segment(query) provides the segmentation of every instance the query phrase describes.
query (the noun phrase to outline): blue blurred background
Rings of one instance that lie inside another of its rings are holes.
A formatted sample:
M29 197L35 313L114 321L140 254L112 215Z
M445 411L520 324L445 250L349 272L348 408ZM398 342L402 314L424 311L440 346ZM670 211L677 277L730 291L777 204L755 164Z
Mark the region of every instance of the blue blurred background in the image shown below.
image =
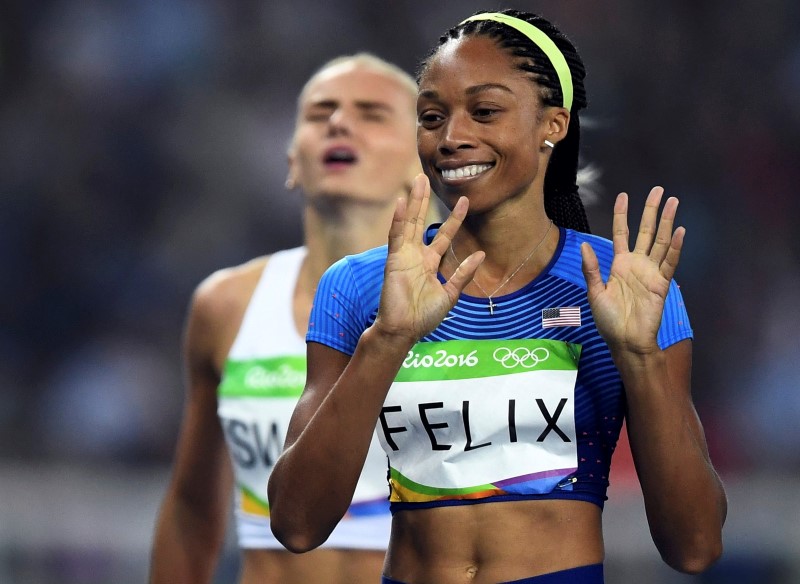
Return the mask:
M129 583L145 581L153 522L166 485L183 400L179 348L185 309L193 288L210 271L301 242L300 199L285 190L285 149L293 126L296 96L309 74L337 54L369 50L411 71L442 32L479 8L517 7L541 12L569 34L585 58L590 105L584 121L585 162L600 172L587 203L594 232L608 237L613 197L624 189L639 205L655 183L681 198L680 220L689 230L678 276L695 331L694 393L715 462L731 497L724 558L709 574L691 580L662 565L647 531L639 488L624 449L616 462L605 516L609 583L790 584L800 582L800 244L796 232L800 219L800 4L793 0L677 0L667 3L572 1L487 3L474 1L238 0L3 0L0 11L0 582ZM237 565L235 544L230 535L217 582L233 582Z

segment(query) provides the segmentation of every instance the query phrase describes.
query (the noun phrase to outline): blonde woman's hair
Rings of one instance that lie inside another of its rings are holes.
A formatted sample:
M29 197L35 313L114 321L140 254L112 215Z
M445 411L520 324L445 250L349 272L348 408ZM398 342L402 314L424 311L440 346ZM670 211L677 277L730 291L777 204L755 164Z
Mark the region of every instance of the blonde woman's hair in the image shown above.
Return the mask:
M298 97L298 110L309 87L321 74L334 67L347 64L359 65L377 72L382 73L395 80L407 90L414 103L417 95L418 86L414 78L400 67L368 52L360 52L355 54L335 57L324 64L316 70L304 85Z

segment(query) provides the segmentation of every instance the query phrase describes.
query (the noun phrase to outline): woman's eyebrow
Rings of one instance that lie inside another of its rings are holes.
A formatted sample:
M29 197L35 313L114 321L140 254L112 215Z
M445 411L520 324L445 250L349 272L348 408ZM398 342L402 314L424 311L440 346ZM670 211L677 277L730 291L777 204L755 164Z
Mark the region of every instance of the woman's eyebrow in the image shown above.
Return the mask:
M369 100L356 100L355 103L356 108L363 111L383 111L390 113L394 111L390 104L381 101ZM336 109L341 105L341 101L333 99L326 99L308 104L308 109Z
M494 83L486 83L468 87L464 92L468 95L474 95L486 91L494 89L500 90L509 93L513 93L511 89L505 85ZM419 96L424 98L435 99L439 96L438 92L430 89L420 91Z
M361 110L368 111L381 111L385 112L390 113L394 111L392 107L388 103L380 101L361 100L357 100L355 103L357 108Z
M472 95L493 89L497 89L508 93L512 93L511 89L505 85L493 83L487 83L469 87L465 90L467 95Z

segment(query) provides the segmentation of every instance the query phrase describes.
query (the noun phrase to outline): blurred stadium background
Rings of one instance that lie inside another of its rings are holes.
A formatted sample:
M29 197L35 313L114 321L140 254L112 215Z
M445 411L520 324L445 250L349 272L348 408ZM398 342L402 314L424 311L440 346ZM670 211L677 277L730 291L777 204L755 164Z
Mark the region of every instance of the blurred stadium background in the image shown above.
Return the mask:
M800 579L800 239L796 236L800 218L800 4L793 0L674 2L495 1L217 0L4 0L0 6L0 559L0 582L82 584L144 582L155 514L166 485L183 398L179 360L180 333L187 303L194 286L212 270L300 242L299 199L285 190L285 148L293 125L295 98L306 78L329 57L368 49L411 70L443 31L478 8L517 7L542 12L571 36L585 57L590 103L584 133L586 160L600 170L589 211L594 232L608 237L613 196L624 189L640 201L654 183L681 197L680 221L688 228L687 247L678 273L695 331L694 391L715 461L731 497L724 558L708 574L692 579L662 565L647 530L638 484L624 452L617 461L605 517L609 583L796 584ZM238 558L232 535L219 568L218 583L234 581Z

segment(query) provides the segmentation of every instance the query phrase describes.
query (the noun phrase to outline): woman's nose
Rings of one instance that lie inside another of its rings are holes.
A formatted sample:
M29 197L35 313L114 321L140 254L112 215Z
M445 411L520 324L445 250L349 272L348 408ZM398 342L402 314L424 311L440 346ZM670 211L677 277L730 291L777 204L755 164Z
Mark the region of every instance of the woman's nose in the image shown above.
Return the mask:
M337 108L331 115L328 120L328 130L331 135L348 134L352 131L352 115L343 108Z
M467 120L460 116L451 116L447 121L444 127L439 144L439 150L443 153L452 153L459 149L472 148L476 145L474 136L470 130L470 126Z

